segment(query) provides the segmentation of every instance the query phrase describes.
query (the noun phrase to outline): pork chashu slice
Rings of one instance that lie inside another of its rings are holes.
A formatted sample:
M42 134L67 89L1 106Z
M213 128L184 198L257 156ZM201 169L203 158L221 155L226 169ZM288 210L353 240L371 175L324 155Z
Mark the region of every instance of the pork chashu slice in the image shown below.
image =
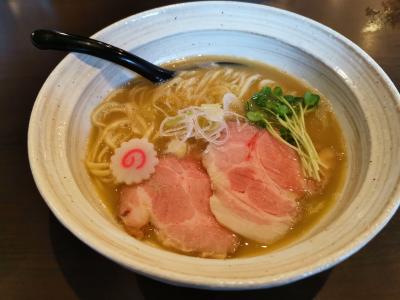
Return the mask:
M219 224L210 210L210 197L212 193L209 177L199 162L189 158L180 159L171 156L161 158L152 177L142 184L125 187L121 192L119 211L120 217L129 232L136 237L143 237L143 228L148 224L153 224L157 237L163 245L186 253L193 253L205 257L223 258L235 251L239 242L237 236Z
M301 166L296 152L288 146L276 139L265 130L256 128L250 124L229 122L229 138L225 144L218 146L210 143L203 155L203 164L211 179L213 194L210 199L211 210L217 219L219 223L246 238L263 243L270 243L280 238L290 230L298 213L298 200L308 188L308 182L303 176Z

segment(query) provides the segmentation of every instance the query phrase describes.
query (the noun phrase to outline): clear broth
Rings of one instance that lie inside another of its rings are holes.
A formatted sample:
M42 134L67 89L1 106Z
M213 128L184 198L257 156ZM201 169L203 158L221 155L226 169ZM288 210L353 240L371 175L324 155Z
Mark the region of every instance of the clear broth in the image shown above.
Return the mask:
M249 257L264 254L290 244L310 230L326 213L332 207L341 191L343 186L347 168L345 145L341 130L330 105L326 98L313 88L309 87L306 83L270 66L257 62L242 59L207 56L180 60L164 65L169 68L176 69L186 68L214 61L234 61L243 65L229 66L233 68L244 68L263 75L273 81L283 89L286 94L303 95L308 89L321 95L321 104L317 111L309 114L306 118L307 129L318 151L329 148L334 155L332 162L332 167L329 171L328 182L321 191L311 196L307 196L300 200L301 213L292 229L281 239L269 245L258 243L241 237L241 245L231 257ZM103 203L118 221L117 211L120 186L111 184L100 184L94 180L100 198ZM103 101L129 102L129 91L140 81L151 88L153 84L139 77L122 87L118 93L113 93ZM165 248L157 240L152 227L148 226L145 230L145 236L143 241L157 247ZM206 144L200 141L191 142L191 152L199 157ZM160 139L155 146L160 154L166 147L167 139ZM97 132L94 127L90 135L88 146L90 148L97 136ZM259 89L253 86L243 97L244 102ZM157 127L163 119L156 119ZM243 108L237 106L236 110L240 112ZM200 73L208 69L199 69ZM175 252L179 251L168 249Z

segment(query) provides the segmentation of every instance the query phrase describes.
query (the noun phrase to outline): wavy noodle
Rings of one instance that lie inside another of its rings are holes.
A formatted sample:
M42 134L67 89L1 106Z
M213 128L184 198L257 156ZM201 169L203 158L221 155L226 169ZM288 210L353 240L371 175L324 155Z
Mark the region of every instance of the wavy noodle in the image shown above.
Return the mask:
M123 142L133 138L147 137L159 150L163 147L161 141L166 137L160 137L159 129L161 121L167 116L175 115L178 110L190 106L206 103L222 103L223 95L229 92L234 94L240 99L248 96L248 92L251 87L259 85L265 78L246 69L221 67L207 68L190 71L182 71L178 76L166 83L159 85L155 85L143 79L139 79L132 84L129 89L125 88L115 91L93 111L91 118L93 129L90 143L87 154L86 165L91 174L102 183L113 183L113 178L109 166L110 158L114 152Z

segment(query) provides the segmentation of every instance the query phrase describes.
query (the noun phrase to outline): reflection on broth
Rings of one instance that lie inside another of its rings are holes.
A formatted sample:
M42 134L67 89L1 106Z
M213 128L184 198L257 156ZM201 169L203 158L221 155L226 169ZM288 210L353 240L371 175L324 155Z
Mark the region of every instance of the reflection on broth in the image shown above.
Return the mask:
M270 119L275 129L268 131L266 125L257 121L249 122L245 104L265 87L280 87L288 100L303 96L308 91L319 94L303 82L269 66L251 61L233 58L223 60L238 61L244 65L220 66L211 64L212 61L222 61L221 57L200 57L177 61L164 66L176 69L197 65L201 67L187 71L181 71L179 76L161 85L155 85L140 77L110 94L92 113L92 128L89 140L86 163L101 200L131 235L155 246L190 255L219 258L230 257L246 257L263 254L291 243L308 231L332 206L343 185L346 169L345 145L341 131L328 100L322 96L317 107L305 106L305 136L309 136L317 153L317 168L320 179L312 178L305 170L300 151L310 164L314 163L302 146L298 144L294 133L287 139L277 121ZM274 103L255 102L265 118L271 117ZM304 98L298 98L294 113L287 113L289 122L304 110L300 106ZM280 98L279 94L268 96L258 94L268 100Z

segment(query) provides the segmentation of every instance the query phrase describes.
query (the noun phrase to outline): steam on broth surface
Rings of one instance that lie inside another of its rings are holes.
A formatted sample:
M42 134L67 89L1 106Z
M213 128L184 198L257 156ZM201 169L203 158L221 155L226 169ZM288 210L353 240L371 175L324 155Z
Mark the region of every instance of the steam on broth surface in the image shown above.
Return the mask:
M195 65L201 66L187 71L181 71L179 76L161 85L155 85L142 78L138 78L110 94L92 113L92 130L89 139L86 164L101 199L104 204L118 220L125 220L120 211L121 191L127 185L116 182L110 167L111 158L122 143L134 139L146 138L153 145L159 159L165 156L175 155L166 153L175 137L171 136L162 136L162 122L168 117L173 118L179 111L192 107L199 107L203 104L222 104L225 95L232 94L236 97L229 107L233 113L232 122L245 122L246 113L244 107L245 103L265 86L274 87L280 86L286 95L303 96L307 91L316 92L301 81L266 65L247 60L230 58L225 60L238 62L244 65L220 66L209 63L215 61L221 61L221 57L202 57L182 60L165 65L170 68L183 69ZM346 170L345 146L342 134L329 102L322 97L318 107L305 115L306 129L325 168L321 169L322 181L316 183L313 192L306 192L296 199L298 207L294 222L283 236L269 244L257 241L235 234L235 250L226 257L244 257L263 254L288 244L298 238L313 226L331 207L342 187ZM219 255L200 254L195 251L183 250L171 242L160 243L160 228L148 224L142 226L140 234L126 227L129 233L152 245L191 255L224 257ZM199 170L205 174L202 158L209 143L203 139L190 138L185 141L185 150L183 155L176 155L186 157L198 162ZM158 178L154 173L149 181ZM162 224L154 219L152 223ZM144 188L148 190L145 183Z

